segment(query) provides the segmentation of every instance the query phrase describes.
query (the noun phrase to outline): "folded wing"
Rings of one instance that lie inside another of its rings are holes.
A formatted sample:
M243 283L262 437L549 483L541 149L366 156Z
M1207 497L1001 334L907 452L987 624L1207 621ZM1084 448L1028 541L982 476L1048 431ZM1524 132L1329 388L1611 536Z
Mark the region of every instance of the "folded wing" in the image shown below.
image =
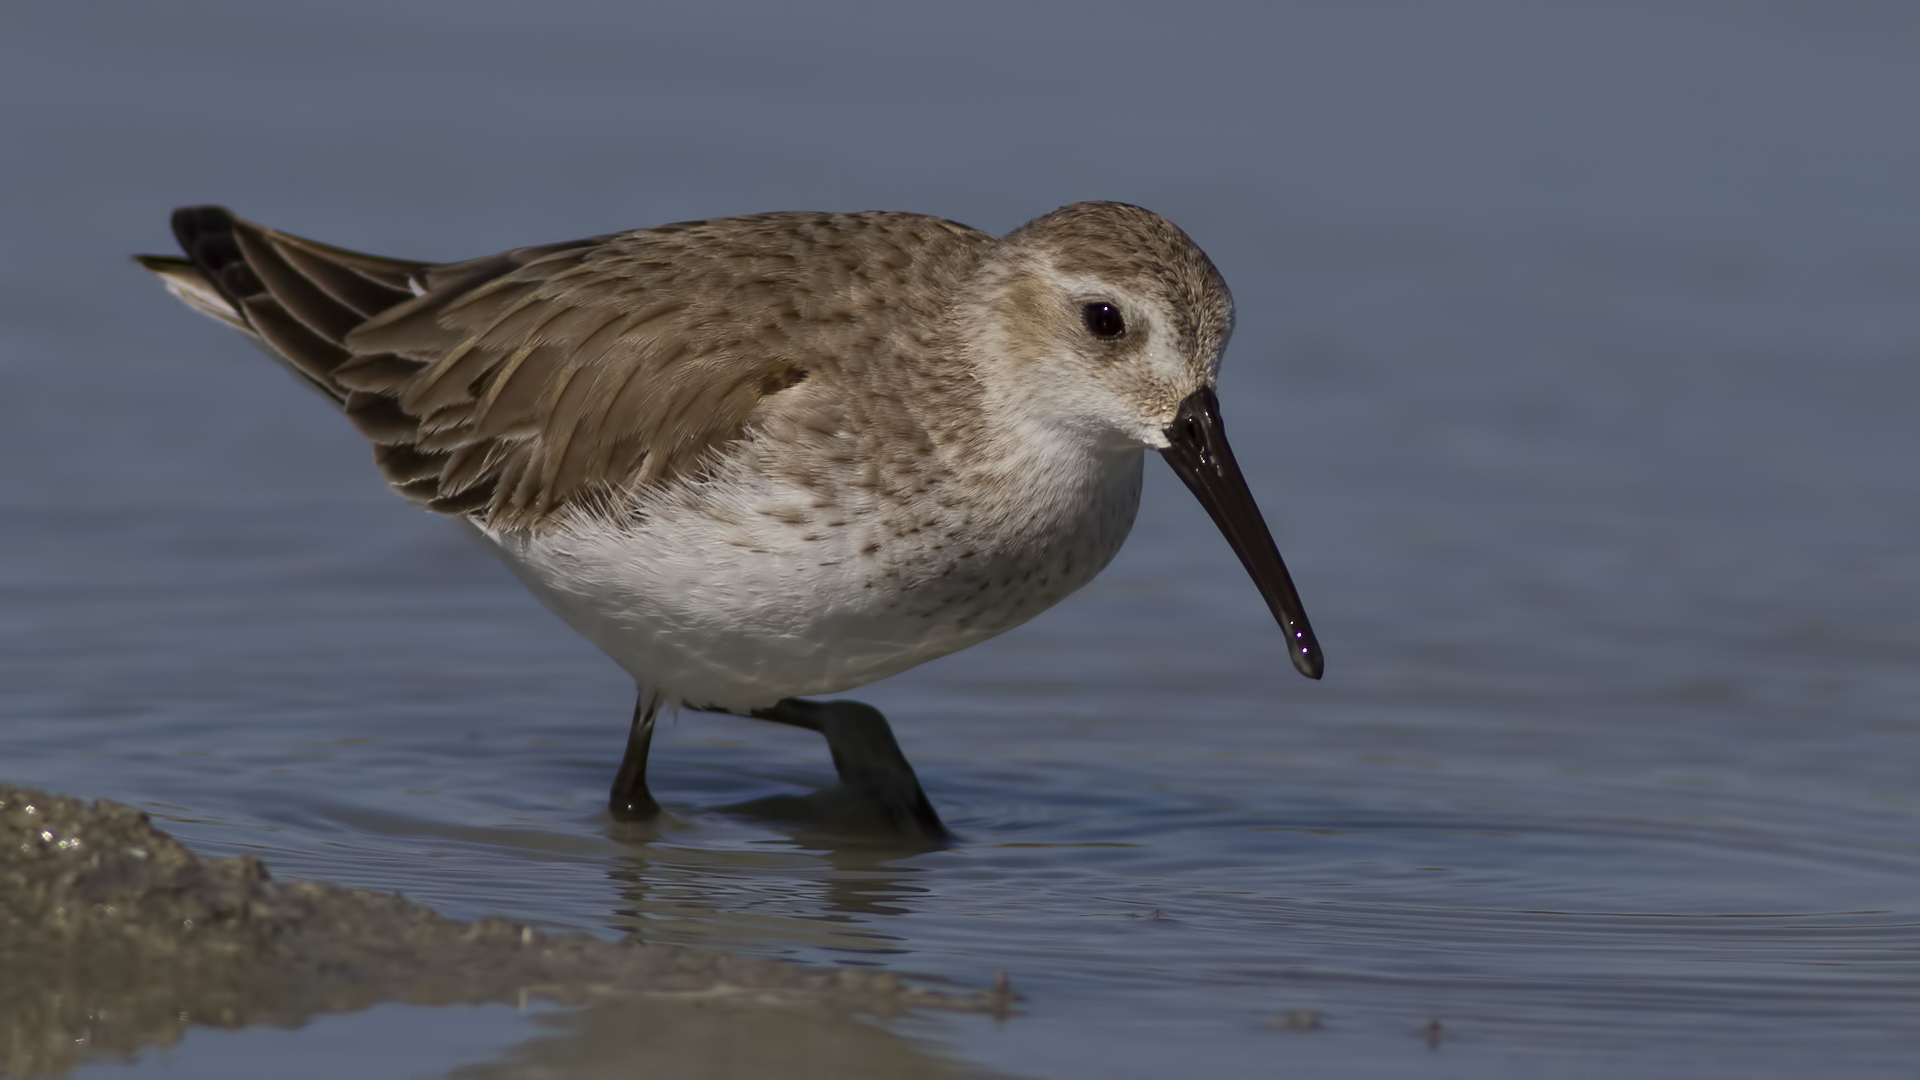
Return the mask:
M247 222L216 206L176 211L173 225L187 259L149 256L140 260L190 305L244 331L339 407L375 447L375 460L389 484L417 504L503 529L544 527L571 508L627 506L631 492L698 470L714 449L740 437L761 400L808 378L791 330L800 319L793 282L782 275L796 260L780 246L793 229L762 229L767 242L756 244L750 218L720 224L745 232L728 245L688 234L712 229L703 222L520 250L463 263L433 264L376 257L335 248Z

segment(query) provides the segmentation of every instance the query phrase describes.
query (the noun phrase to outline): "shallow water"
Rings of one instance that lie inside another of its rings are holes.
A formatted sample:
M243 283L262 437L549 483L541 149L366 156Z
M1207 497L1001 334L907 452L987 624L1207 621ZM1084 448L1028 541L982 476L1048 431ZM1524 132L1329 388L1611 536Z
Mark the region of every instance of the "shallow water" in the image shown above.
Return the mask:
M917 1018L899 1029L978 1067L1031 1076L1311 1075L1886 1075L1920 1055L1920 553L1920 220L1911 8L1889 5L1449 5L1444 16L1373 5L987 8L935 17L846 4L802 17L745 5L670 16L586 3L562 18L506 5L273 7L196 3L102 15L16 4L0 16L0 140L8 189L0 323L0 777L139 805L205 853L259 852L277 873L402 891L443 911L984 982L1004 970L1027 1000L1012 1020ZM653 835L612 826L599 809L620 748L631 685L454 530L382 492L351 429L232 335L177 308L122 258L167 247L166 210L210 199L289 230L400 255L446 258L658 221L790 207L917 209L1002 231L1063 202L1099 196L1143 202L1181 222L1219 262L1241 305L1223 387L1227 423L1328 650L1324 683L1294 676L1261 602L1202 512L1156 462L1129 548L1080 596L1006 637L860 692L886 712L961 844L930 855L838 848L709 809L830 779L817 738L749 721L689 713L662 729L652 774L671 815ZM380 1016L396 1070L450 1069L476 1054L465 1020ZM219 1056L280 1054L338 1018L295 1033L249 1032ZM1318 1011L1316 1031L1274 1025L1294 1009Z
M136 1066L139 1076L188 1080L253 1080L261 1075L263 1062L270 1062L272 1075L290 1080L336 1080L344 1076L432 1076L446 1073L448 1062L494 1059L539 1032L533 1018L508 1005L424 1009L389 1003L356 1013L325 1015L296 1030L261 1025L232 1031L195 1028L178 1045L148 1052ZM128 1066L116 1062L84 1066L68 1075L83 1080L118 1080L129 1075Z

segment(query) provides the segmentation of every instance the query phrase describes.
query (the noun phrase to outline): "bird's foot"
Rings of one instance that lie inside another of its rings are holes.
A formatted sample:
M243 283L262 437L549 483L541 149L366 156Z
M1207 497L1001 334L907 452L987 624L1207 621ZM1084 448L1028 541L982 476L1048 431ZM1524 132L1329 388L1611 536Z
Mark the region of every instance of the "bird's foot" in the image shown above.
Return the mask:
M744 714L815 731L826 737L840 783L803 796L770 796L730 807L733 811L799 821L838 832L883 833L939 846L952 840L900 748L884 716L875 708L853 701L820 702L790 697L771 707Z

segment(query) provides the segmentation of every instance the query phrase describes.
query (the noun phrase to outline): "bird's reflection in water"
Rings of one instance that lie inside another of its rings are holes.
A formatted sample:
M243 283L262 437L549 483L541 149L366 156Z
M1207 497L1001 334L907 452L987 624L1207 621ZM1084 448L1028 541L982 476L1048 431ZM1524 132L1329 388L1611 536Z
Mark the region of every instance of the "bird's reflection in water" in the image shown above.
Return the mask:
M646 943L695 945L786 955L805 950L895 955L907 952L902 938L880 929L885 919L912 913L929 890L914 880L928 870L912 862L940 846L929 841L863 825L836 812L834 800L810 796L775 797L727 807L723 824L754 829L742 842L716 843L703 834L721 814L684 817L669 812L649 823L609 823L609 834L630 849L610 870L625 904L612 913L614 923Z
M751 1000L679 1000L657 995L638 1000L615 999L543 1014L536 1020L549 1034L527 1041L495 1061L455 1070L453 1080L530 1080L557 1076L590 1077L619 1075L832 1078L839 1080L942 1080L980 1073L959 1067L911 1044L900 1036L841 1012L807 1002L762 1003Z

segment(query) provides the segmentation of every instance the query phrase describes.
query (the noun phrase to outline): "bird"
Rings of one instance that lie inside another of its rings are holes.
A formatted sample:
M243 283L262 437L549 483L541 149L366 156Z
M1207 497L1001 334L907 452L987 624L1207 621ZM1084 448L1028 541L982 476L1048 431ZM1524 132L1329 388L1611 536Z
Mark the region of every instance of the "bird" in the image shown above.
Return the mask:
M454 521L502 561L542 603L634 677L638 693L607 808L615 821L649 821L662 812L646 781L653 724L663 707L730 713L805 728L825 736L841 783L821 797L877 829L942 844L951 838L881 712L857 701L821 700L1005 633L1080 589L1114 558L1137 515L1146 450L1158 451L1208 511L1266 600L1299 673L1318 680L1325 662L1293 582L1225 437L1217 391L1218 369L1233 326L1233 297L1209 256L1169 219L1129 203L1094 201L1063 206L1000 237L938 217L902 212L782 212L680 222L442 264L365 255L254 224L217 205L178 208L170 223L183 254L134 256L186 305L242 333L335 407L371 444L377 472L402 498Z

